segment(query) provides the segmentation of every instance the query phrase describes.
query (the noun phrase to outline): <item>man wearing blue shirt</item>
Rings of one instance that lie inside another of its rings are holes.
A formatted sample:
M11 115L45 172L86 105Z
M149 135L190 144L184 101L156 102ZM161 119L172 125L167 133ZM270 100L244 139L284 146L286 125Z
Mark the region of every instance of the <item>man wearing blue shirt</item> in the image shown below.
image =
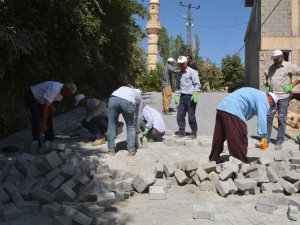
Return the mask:
M230 155L240 160L245 163L248 163L247 156L247 148L248 144L247 131L247 126L246 122L256 115L258 118L258 133L262 139L260 146L262 148L262 143L266 142L267 134L267 115L269 108L274 106L278 100L277 96L271 92L267 93L261 91L253 88L242 88L229 95L218 105L217 110L215 126L211 153L208 160L212 161L221 162L220 155L223 152L224 142L227 138L227 142Z

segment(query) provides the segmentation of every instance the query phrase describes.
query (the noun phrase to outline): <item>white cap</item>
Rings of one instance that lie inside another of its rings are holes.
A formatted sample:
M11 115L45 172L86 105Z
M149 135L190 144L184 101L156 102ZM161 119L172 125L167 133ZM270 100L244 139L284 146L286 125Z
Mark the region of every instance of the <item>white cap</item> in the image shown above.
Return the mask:
M167 61L168 62L174 63L175 61L175 59L171 57L172 58L168 58Z
M137 93L142 94L142 91L139 89L134 89Z
M272 54L271 59L275 59L284 54L283 53L281 50L276 50L272 52Z
M276 105L277 101L278 103L278 98L274 93L270 92L268 92L268 93L273 99Z
M79 102L85 98L85 95L81 94L79 94L75 96L75 102L76 100L75 105L76 106L77 106Z
M178 61L177 59L177 63L181 63L179 64L183 63L187 63L187 57L185 56L179 56Z

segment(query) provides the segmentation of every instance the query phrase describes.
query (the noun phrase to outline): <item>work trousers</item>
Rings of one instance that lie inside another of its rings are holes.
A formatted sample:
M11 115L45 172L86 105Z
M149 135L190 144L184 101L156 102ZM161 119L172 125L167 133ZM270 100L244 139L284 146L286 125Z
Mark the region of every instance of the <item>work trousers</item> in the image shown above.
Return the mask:
M43 105L38 103L34 97L30 88L25 92L24 99L27 107L29 108L30 114L31 125L33 141L39 141L37 142L41 143L40 132L40 126L42 114L42 109ZM47 128L45 132L45 140L48 141L53 141L54 135L54 133L52 119L51 113L48 114L47 123Z
M163 111L165 112L169 112L170 104L171 106L172 96L172 90L171 86L166 86L162 88L162 97Z
M185 131L186 124L185 117L187 112L188 114L188 121L192 131L192 133L196 134L197 132L197 123L195 113L197 104L192 101L191 99L192 95L190 94L181 94L178 107L177 114L177 121L179 128L180 131Z
M220 155L223 151L224 147L224 141L227 140L228 147L230 155L240 160L245 163L248 163L247 156L248 139L247 136L247 124L242 120L238 117L229 113L223 111L217 110L213 139L212 145L212 149L209 157L209 161L215 161L220 164Z

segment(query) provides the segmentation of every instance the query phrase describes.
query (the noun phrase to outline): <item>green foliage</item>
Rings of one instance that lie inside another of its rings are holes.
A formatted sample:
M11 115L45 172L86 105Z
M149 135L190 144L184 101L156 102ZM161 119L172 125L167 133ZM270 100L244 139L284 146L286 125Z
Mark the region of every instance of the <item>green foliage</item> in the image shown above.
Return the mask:
M144 92L150 92L154 91L158 92L161 91L162 78L163 72L163 66L160 64L158 64L156 70L152 70L150 71L146 74L139 77L138 78L136 83L137 87L141 88Z
M125 84L134 84L137 77L146 72L145 56L142 49L136 44L146 35L136 23L135 16L143 17L147 16L147 10L136 1L128 0L62 0L58 1L48 0L1 0L0 5L0 92L1 96L6 96L0 99L0 137L25 127L26 113L24 113L23 96L24 91L32 85L47 80L53 80L62 82L73 80L78 86L78 90L90 96L101 98L108 96L115 88Z
M242 65L240 56L236 55L231 55L233 56L227 55L226 56L226 57L222 59L221 68L222 73L224 76L224 80L225 84L224 85L229 87L240 83L244 81L245 77L244 76L245 71L243 64Z
M158 50L164 65L167 61L167 60L170 56L170 40L166 29L164 28L166 27L162 27L162 28L159 34L158 41Z

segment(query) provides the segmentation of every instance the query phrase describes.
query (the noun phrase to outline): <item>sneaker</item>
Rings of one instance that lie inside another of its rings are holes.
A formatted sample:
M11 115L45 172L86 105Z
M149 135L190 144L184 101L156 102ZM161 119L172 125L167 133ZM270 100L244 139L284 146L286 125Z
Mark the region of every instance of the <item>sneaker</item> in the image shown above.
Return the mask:
M174 108L170 107L169 110L169 112L176 112L178 111Z
M274 149L277 150L281 150L282 148L282 144L276 144Z
M92 144L92 146L96 146L100 145L105 144L105 138L100 138L102 139L96 139Z
M127 157L128 156L134 156L136 153L136 151L128 151Z
M184 137L185 136L185 132L180 130L178 131L176 131L175 134L177 137Z
M189 136L190 139L196 139L197 138L197 134L195 133L191 133Z
M118 135L123 132L124 123L123 122L119 122L118 120L117 129L117 135Z

